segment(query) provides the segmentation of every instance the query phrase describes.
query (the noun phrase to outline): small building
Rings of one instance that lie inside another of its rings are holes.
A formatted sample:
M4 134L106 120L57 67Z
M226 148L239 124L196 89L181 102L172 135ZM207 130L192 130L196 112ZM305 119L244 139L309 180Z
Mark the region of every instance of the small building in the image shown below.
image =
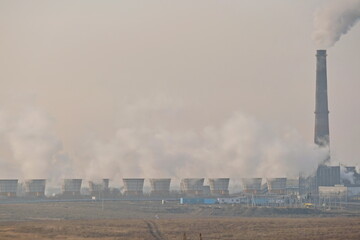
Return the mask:
M319 186L319 197L323 199L346 199L348 194L348 188L342 185L337 185L333 186Z

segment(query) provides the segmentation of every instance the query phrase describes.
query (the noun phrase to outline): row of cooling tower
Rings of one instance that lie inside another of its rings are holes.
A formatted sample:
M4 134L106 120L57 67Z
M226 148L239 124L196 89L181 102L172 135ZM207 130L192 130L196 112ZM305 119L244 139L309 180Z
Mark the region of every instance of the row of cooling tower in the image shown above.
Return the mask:
M228 195L230 178L212 178L208 179L209 186L204 185L204 178L186 178L181 180L180 185L180 189L182 194L197 195L207 194L218 195ZM45 196L46 179L33 179L31 180L26 180L21 184L26 194L32 196ZM126 195L142 195L145 179L141 178L123 178L124 189L123 194ZM171 178L162 178L160 179L149 179L151 187L151 194L165 195L170 193L170 188ZM286 178L267 178L266 181L267 193L283 194L288 187ZM243 192L255 194L263 191L262 178L244 178L241 180ZM80 192L82 184L82 179L64 179L62 186L62 195L80 195ZM18 180L9 179L1 180L0 178L0 196L16 196L18 188ZM89 189L91 194L109 191L109 179L103 179L100 181L89 181ZM288 180L288 182L293 181L293 185L296 186L298 180Z

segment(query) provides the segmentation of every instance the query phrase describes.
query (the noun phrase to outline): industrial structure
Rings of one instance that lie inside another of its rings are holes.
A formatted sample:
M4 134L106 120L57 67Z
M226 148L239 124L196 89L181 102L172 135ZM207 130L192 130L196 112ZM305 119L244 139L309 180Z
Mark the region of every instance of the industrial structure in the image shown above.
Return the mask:
M82 194L80 193L81 189L82 179L64 179L62 187L62 195L65 196L79 196Z
M322 146L329 146L330 141L329 136L329 119L328 114L329 116L328 104L327 83L327 79L326 50L317 50L316 59L317 57L316 72L316 91L315 118L314 141L317 145Z
M11 197L16 197L17 193L18 184L18 180L16 179L0 179L0 196Z
M151 178L153 179L149 179L151 187L151 195L169 195L170 193L170 187L171 179L169 178Z
M46 180L44 179L28 179L30 180L25 180L23 184L25 189L25 195L31 197L44 197L45 195Z
M103 197L109 195L109 179L100 179L102 180L93 181L95 180L89 181L89 187L90 195L94 197Z
M182 179L180 183L180 189L183 194L192 195L202 195L204 192L204 178L184 178L186 179Z
M124 187L124 195L127 196L136 196L143 195L144 178L125 178L123 179Z
M266 180L267 184L268 192L272 194L285 194L286 192L286 183L287 179L285 178L267 178Z
M209 181L210 191L212 195L229 195L229 186L230 178L210 178Z
M252 194L256 194L261 192L261 188L262 178L242 178L241 180L243 191L246 193Z
M317 169L316 176L316 183L318 187L323 186L331 186L338 185L341 183L340 178L340 166L333 166L319 165Z
M149 194L143 192L144 184L144 178L123 178L123 188L114 188L110 190L109 185L109 179L93 180L89 181L89 188L81 192L82 179L64 179L62 186L62 194L53 193L52 197L59 198L64 197L75 198L81 195L92 200L109 197L109 199L124 197L119 193L122 189L126 200L134 200L145 199L158 200L160 195L162 200L180 198L180 204L212 204L216 203L233 204L246 204L250 206L279 206L305 201L328 204L334 202L353 200L360 201L360 176L355 167L335 166L328 166L330 158L330 150L314 171L307 174L299 174L299 178L294 179L280 178L268 178L263 182L262 178L241 178L241 191L230 194L229 189L230 178L208 178L209 185L204 185L204 178L183 178L180 183L180 191L170 195L171 178L155 178L149 179L151 189ZM328 149L330 144L327 81L326 50L317 50L316 57L316 75L314 143L324 149ZM45 197L46 179L35 179L25 180L19 188L17 179L1 179L0 184L0 198L5 199L24 196L39 197Z
M289 195L299 195L300 189L299 178L295 179L287 179L286 182L286 194Z

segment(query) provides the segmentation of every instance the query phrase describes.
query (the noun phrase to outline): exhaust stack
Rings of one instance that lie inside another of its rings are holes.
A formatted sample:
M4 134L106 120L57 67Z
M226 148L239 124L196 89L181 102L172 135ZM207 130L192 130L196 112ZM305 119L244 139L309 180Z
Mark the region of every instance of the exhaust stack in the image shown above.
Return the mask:
M326 59L327 53L326 55L326 50L317 50L316 59L317 57L316 76L316 93L315 116L315 125L314 140L315 144L320 145L318 146L324 147L329 146L329 117L327 88L327 74Z

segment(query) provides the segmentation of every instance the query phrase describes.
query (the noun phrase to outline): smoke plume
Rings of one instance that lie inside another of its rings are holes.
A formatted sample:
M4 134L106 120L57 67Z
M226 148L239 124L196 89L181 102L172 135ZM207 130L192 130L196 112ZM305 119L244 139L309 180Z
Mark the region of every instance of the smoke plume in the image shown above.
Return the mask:
M18 178L22 179L31 178L57 179L64 176L67 173L71 172L71 165L69 157L62 151L62 142L54 130L54 121L48 114L33 106L28 106L17 112L13 112L2 110L0 116L0 141L3 145L0 149L0 154L1 176L7 178Z
M44 178L56 180L66 177L84 177L88 179L110 178L117 184L121 183L121 178L128 177L170 177L176 179L187 177L229 177L233 178L250 177L296 177L300 171L307 172L314 170L319 162L325 158L328 151L306 142L296 130L272 125L258 120L251 116L241 113L235 113L229 118L217 125L207 126L200 129L180 129L163 122L173 119L174 112L177 117L185 116L186 112L180 103L175 108L172 101L164 101L160 104L149 100L147 104L134 104L129 114L129 108L123 108L123 121L115 132L113 137L106 139L92 138L83 141L83 147L77 148L71 159L63 148L62 141L54 129L55 122L48 114L34 107L29 107L15 115L0 112L0 141L3 145L0 149L0 172L3 177L8 177L7 173L13 173L11 177L23 179L28 178ZM144 121L149 114L153 117L151 122ZM127 116L133 121L126 120Z
M79 159L87 159L86 176L90 178L98 178L106 176L116 179L123 177L170 177L179 179L185 177L230 177L234 178L249 177L279 177L283 176L292 177L297 177L300 171L305 172L313 171L319 163L326 159L329 149L321 148L306 142L296 130L292 129L274 126L258 120L246 114L240 113L235 113L228 119L216 126L207 126L197 130L176 130L166 127L158 113L168 113L171 106L160 106L155 110L151 104L148 108L157 112L158 114L150 114L152 121L159 124L150 126L145 124L141 121L137 126L136 119L144 119L143 113L149 114L149 111L142 111L147 108L142 103L140 111L132 110L132 124L126 124L118 129L114 137L107 142L96 140L88 143L86 155L78 156ZM183 113L181 109L176 110L179 117Z
M332 46L358 22L360 18L360 0L334 0L325 7L317 11L315 15L314 22L314 28L313 37L316 43L318 48L327 48Z

